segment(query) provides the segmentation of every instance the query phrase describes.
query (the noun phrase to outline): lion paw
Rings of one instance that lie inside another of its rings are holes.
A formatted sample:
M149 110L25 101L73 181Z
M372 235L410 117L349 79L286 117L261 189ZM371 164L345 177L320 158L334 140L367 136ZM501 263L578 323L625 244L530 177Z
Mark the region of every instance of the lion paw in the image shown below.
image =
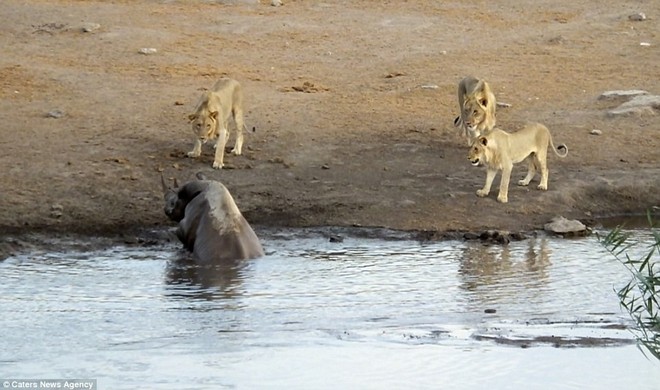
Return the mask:
M525 181L527 180L521 179L523 180L519 180L517 184L520 186L528 186L529 182Z
M488 192L481 189L476 191L476 195L480 197L486 197L488 194Z
M223 163L215 162L213 164L213 168L216 169L222 169L223 165L224 165Z
M547 186L542 184L539 184L537 187L537 189L545 191L546 189L547 191Z
M231 153L237 156L241 155L241 151L242 150L238 149L235 148L231 150Z
M200 153L198 152L192 151L187 153L187 156L191 158L196 158L200 156Z
M506 196L498 196L497 201L501 203L508 203L508 197Z

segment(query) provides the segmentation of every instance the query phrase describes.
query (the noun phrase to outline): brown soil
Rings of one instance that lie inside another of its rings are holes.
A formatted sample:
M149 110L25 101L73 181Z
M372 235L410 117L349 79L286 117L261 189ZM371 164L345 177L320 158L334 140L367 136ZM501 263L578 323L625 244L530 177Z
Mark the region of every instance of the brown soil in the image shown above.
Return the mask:
M159 174L185 181L200 171L225 183L252 224L271 226L373 226L426 231L534 230L556 215L586 220L605 215L642 212L660 204L660 121L654 113L622 118L608 118L604 113L618 104L596 99L604 90L641 89L660 94L660 2L627 1L603 4L585 0L533 1L288 1L276 8L266 0L224 2L171 0L155 1L4 0L0 2L2 53L0 60L0 141L3 190L0 194L0 233L32 232L114 234L128 229L170 226L163 213ZM564 159L549 155L550 177L548 192L514 185L526 168L515 167L507 205L496 202L498 180L489 198L477 198L475 192L483 184L486 169L472 167L466 159L467 146L451 123L457 112L456 85L465 74L487 78L499 100L512 106L498 109L498 125L512 131L528 121L539 121L549 126L556 142L568 144L569 156ZM242 82L246 97L246 122L257 130L246 137L245 156L226 156L226 170L212 170L212 149L207 145L200 160L186 158L193 139L187 119L201 91L225 74ZM627 15L642 10L650 19L632 22ZM83 33L85 23L98 23L101 28ZM139 54L140 48L157 48L155 54ZM601 136L589 134L594 128L603 131Z

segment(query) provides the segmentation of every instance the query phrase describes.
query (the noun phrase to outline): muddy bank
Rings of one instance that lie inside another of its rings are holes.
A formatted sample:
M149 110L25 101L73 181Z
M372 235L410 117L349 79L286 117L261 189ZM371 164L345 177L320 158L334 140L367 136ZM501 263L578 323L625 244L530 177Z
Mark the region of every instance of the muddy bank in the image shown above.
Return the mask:
M252 225L270 227L303 227L326 226L382 228L423 233L430 237L489 231L533 232L558 215L587 222L602 216L642 213L660 204L660 151L657 108L623 118L606 115L621 102L597 99L604 90L639 89L660 93L660 81L654 76L660 62L652 37L660 36L658 23L627 19L638 2L623 2L612 8L585 1L563 1L526 7L514 1L494 4L426 1L376 6L367 0L335 5L292 1L279 8L257 2L130 2L74 1L24 2L11 0L0 3L0 12L7 17L0 30L6 42L0 62L0 136L3 192L0 196L0 234L4 237L34 233L124 237L170 226L163 213L159 177L190 179L198 170L225 183ZM485 179L485 169L469 166L465 142L454 128L457 82L468 73L489 80L498 99L512 106L498 110L498 125L507 130L516 130L529 120L545 123L558 143L567 143L570 153L566 159L549 158L550 176L548 192L514 185L526 168L515 167L507 205L496 202L497 179L490 197L482 199L474 195ZM193 145L188 117L201 91L225 74L244 84L247 126L257 131L246 136L243 156L226 156L226 170L212 170L212 148L206 147L198 160L185 157ZM660 15L660 4L643 4L646 15ZM470 24L463 21L465 12L476 17Z

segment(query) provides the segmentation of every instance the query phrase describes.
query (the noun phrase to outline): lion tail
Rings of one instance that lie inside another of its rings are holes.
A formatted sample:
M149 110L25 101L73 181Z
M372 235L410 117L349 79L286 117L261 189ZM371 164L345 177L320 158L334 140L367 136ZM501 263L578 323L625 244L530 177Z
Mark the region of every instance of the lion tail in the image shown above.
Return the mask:
M553 142L551 137L550 139L550 143L553 149L553 150L558 157L562 158L566 157L568 153L568 149L566 145L564 144L559 144L556 148Z

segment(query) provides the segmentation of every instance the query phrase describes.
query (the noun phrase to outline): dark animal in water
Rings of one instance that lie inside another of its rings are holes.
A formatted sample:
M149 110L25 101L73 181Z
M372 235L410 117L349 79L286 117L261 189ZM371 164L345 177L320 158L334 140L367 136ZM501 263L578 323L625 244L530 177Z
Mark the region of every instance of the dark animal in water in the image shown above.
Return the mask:
M220 182L213 180L207 180L198 173L198 179L189 182L180 187L175 179L173 188L168 187L161 174L161 180L165 202L165 214L172 220L179 223L175 233L186 249L192 252L194 258L201 264L211 264L226 261L231 261L256 258L264 255L263 249L256 234L241 213L227 188Z

